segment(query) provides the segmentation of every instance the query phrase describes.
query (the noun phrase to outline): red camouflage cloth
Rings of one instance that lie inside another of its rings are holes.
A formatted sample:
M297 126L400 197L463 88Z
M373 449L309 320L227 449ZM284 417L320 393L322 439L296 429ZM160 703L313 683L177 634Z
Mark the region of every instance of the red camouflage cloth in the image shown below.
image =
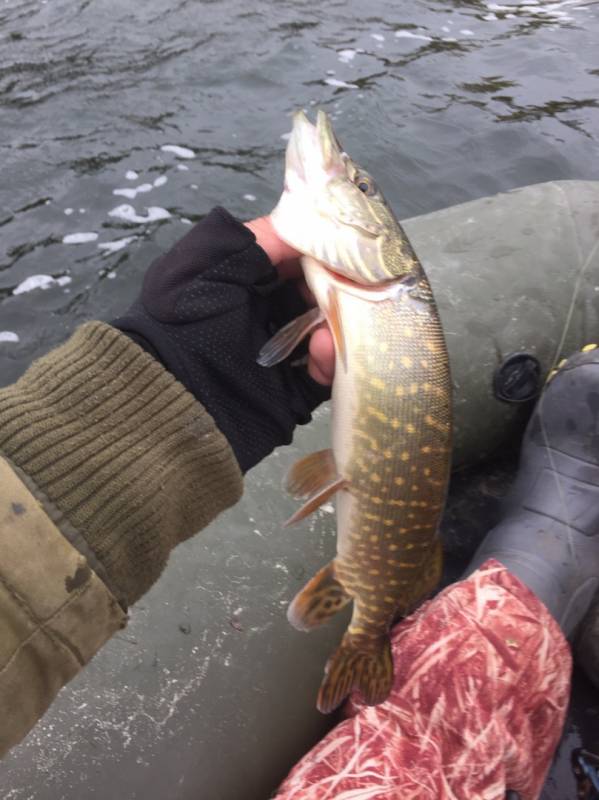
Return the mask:
M560 736L569 699L572 662L569 646L553 617L532 592L497 561L489 560L467 579L449 587L392 630L395 685L387 702L370 708L356 701L350 709L351 716L336 727L296 765L276 795L276 800L398 800L504 800L506 790L516 790L523 800L538 798Z

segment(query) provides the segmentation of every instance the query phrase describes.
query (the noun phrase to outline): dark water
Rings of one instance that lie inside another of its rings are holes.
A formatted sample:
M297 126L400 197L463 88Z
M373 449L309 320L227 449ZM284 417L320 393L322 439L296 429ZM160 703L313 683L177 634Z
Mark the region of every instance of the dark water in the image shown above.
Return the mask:
M269 211L281 188L284 140L294 108L320 106L331 112L345 148L374 174L401 218L519 186L554 179L599 179L599 3L578 1L499 4L462 0L401 3L367 2L242 2L74 0L0 0L0 340L0 386L16 379L33 357L46 351L86 318L108 319L125 310L149 261L217 203L245 218ZM183 712L171 677L145 688L146 703L123 723L118 711L141 697L135 671L166 663L175 671L181 639L178 625L168 646L157 635L148 610L133 622L144 631L120 673L131 679L125 700L116 688L94 698L79 684L0 773L0 794L7 798L149 797L153 763L169 739L180 754L183 735L195 742L179 719ZM191 776L182 789L157 790L157 797L215 797L200 792L191 766L199 756L189 751L179 773ZM546 797L563 799L567 758L549 780ZM85 677L91 687L106 685L107 668L100 655ZM142 745L135 742L140 723L156 722ZM578 729L570 725L564 749L578 742ZM144 608L161 609L166 601L155 593ZM183 604L191 602L176 586L168 597ZM260 503L250 494L246 502L259 519ZM241 515L231 527L245 533L247 522ZM278 514L269 506L264 512L278 528ZM174 570L193 570L181 557ZM126 661L116 644L112 658ZM107 771L106 757L119 766ZM201 702L191 693L189 707Z

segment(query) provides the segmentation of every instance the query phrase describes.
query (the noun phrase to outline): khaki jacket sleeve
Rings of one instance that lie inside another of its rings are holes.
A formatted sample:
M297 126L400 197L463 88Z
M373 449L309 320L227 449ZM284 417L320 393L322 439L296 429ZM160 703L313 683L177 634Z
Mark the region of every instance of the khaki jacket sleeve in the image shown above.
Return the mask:
M93 656L112 634L125 625L126 615L112 593L91 568L85 557L69 543L7 461L0 457L0 707L0 757L21 740L45 712L59 691Z

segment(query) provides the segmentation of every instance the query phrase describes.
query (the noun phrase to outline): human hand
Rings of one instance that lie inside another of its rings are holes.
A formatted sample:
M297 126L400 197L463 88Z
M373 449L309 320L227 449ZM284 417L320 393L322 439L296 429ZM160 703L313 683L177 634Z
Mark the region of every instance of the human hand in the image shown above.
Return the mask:
M296 282L298 290L308 304L314 306L315 302L304 280L300 260L301 253L293 248L279 237L272 223L270 216L265 216L244 223L255 235L257 244L261 246L283 280ZM319 383L327 386L331 385L334 376L335 362L334 347L332 337L327 325L323 323L310 336L307 368L311 377Z
M293 365L290 358L268 370L257 363L258 352L281 327L304 312L310 298L303 281L297 253L277 237L268 217L243 226L222 208L216 208L147 270L141 295L125 316L112 323L160 361L202 404L229 442L244 473L281 444L290 443L295 425L309 422L312 410L330 395L334 358L328 330L316 331L310 343L308 371L303 364ZM254 240L257 232L260 244Z

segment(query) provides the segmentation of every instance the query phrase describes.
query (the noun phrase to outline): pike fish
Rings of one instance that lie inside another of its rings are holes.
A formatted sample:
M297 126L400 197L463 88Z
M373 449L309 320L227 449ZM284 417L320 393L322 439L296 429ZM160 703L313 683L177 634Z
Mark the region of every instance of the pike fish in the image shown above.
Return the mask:
M405 234L372 177L342 150L326 113L318 111L316 126L301 112L296 115L287 150L284 192L271 217L279 236L301 252L304 273L318 306L283 328L264 347L257 360L266 367L286 358L306 335L326 319L335 342L336 368L332 391L332 448L308 455L292 467L286 482L291 494L306 501L288 522L297 522L335 496L337 520L337 554L297 595L288 609L288 619L299 630L309 630L329 619L348 603L354 603L351 621L340 645L327 663L316 706L325 714L333 710L355 689L368 705L383 702L392 688L393 674L389 632L395 619L410 612L435 586L440 578L442 554L438 528L446 497L451 455L451 387L448 356L440 320L426 275Z

